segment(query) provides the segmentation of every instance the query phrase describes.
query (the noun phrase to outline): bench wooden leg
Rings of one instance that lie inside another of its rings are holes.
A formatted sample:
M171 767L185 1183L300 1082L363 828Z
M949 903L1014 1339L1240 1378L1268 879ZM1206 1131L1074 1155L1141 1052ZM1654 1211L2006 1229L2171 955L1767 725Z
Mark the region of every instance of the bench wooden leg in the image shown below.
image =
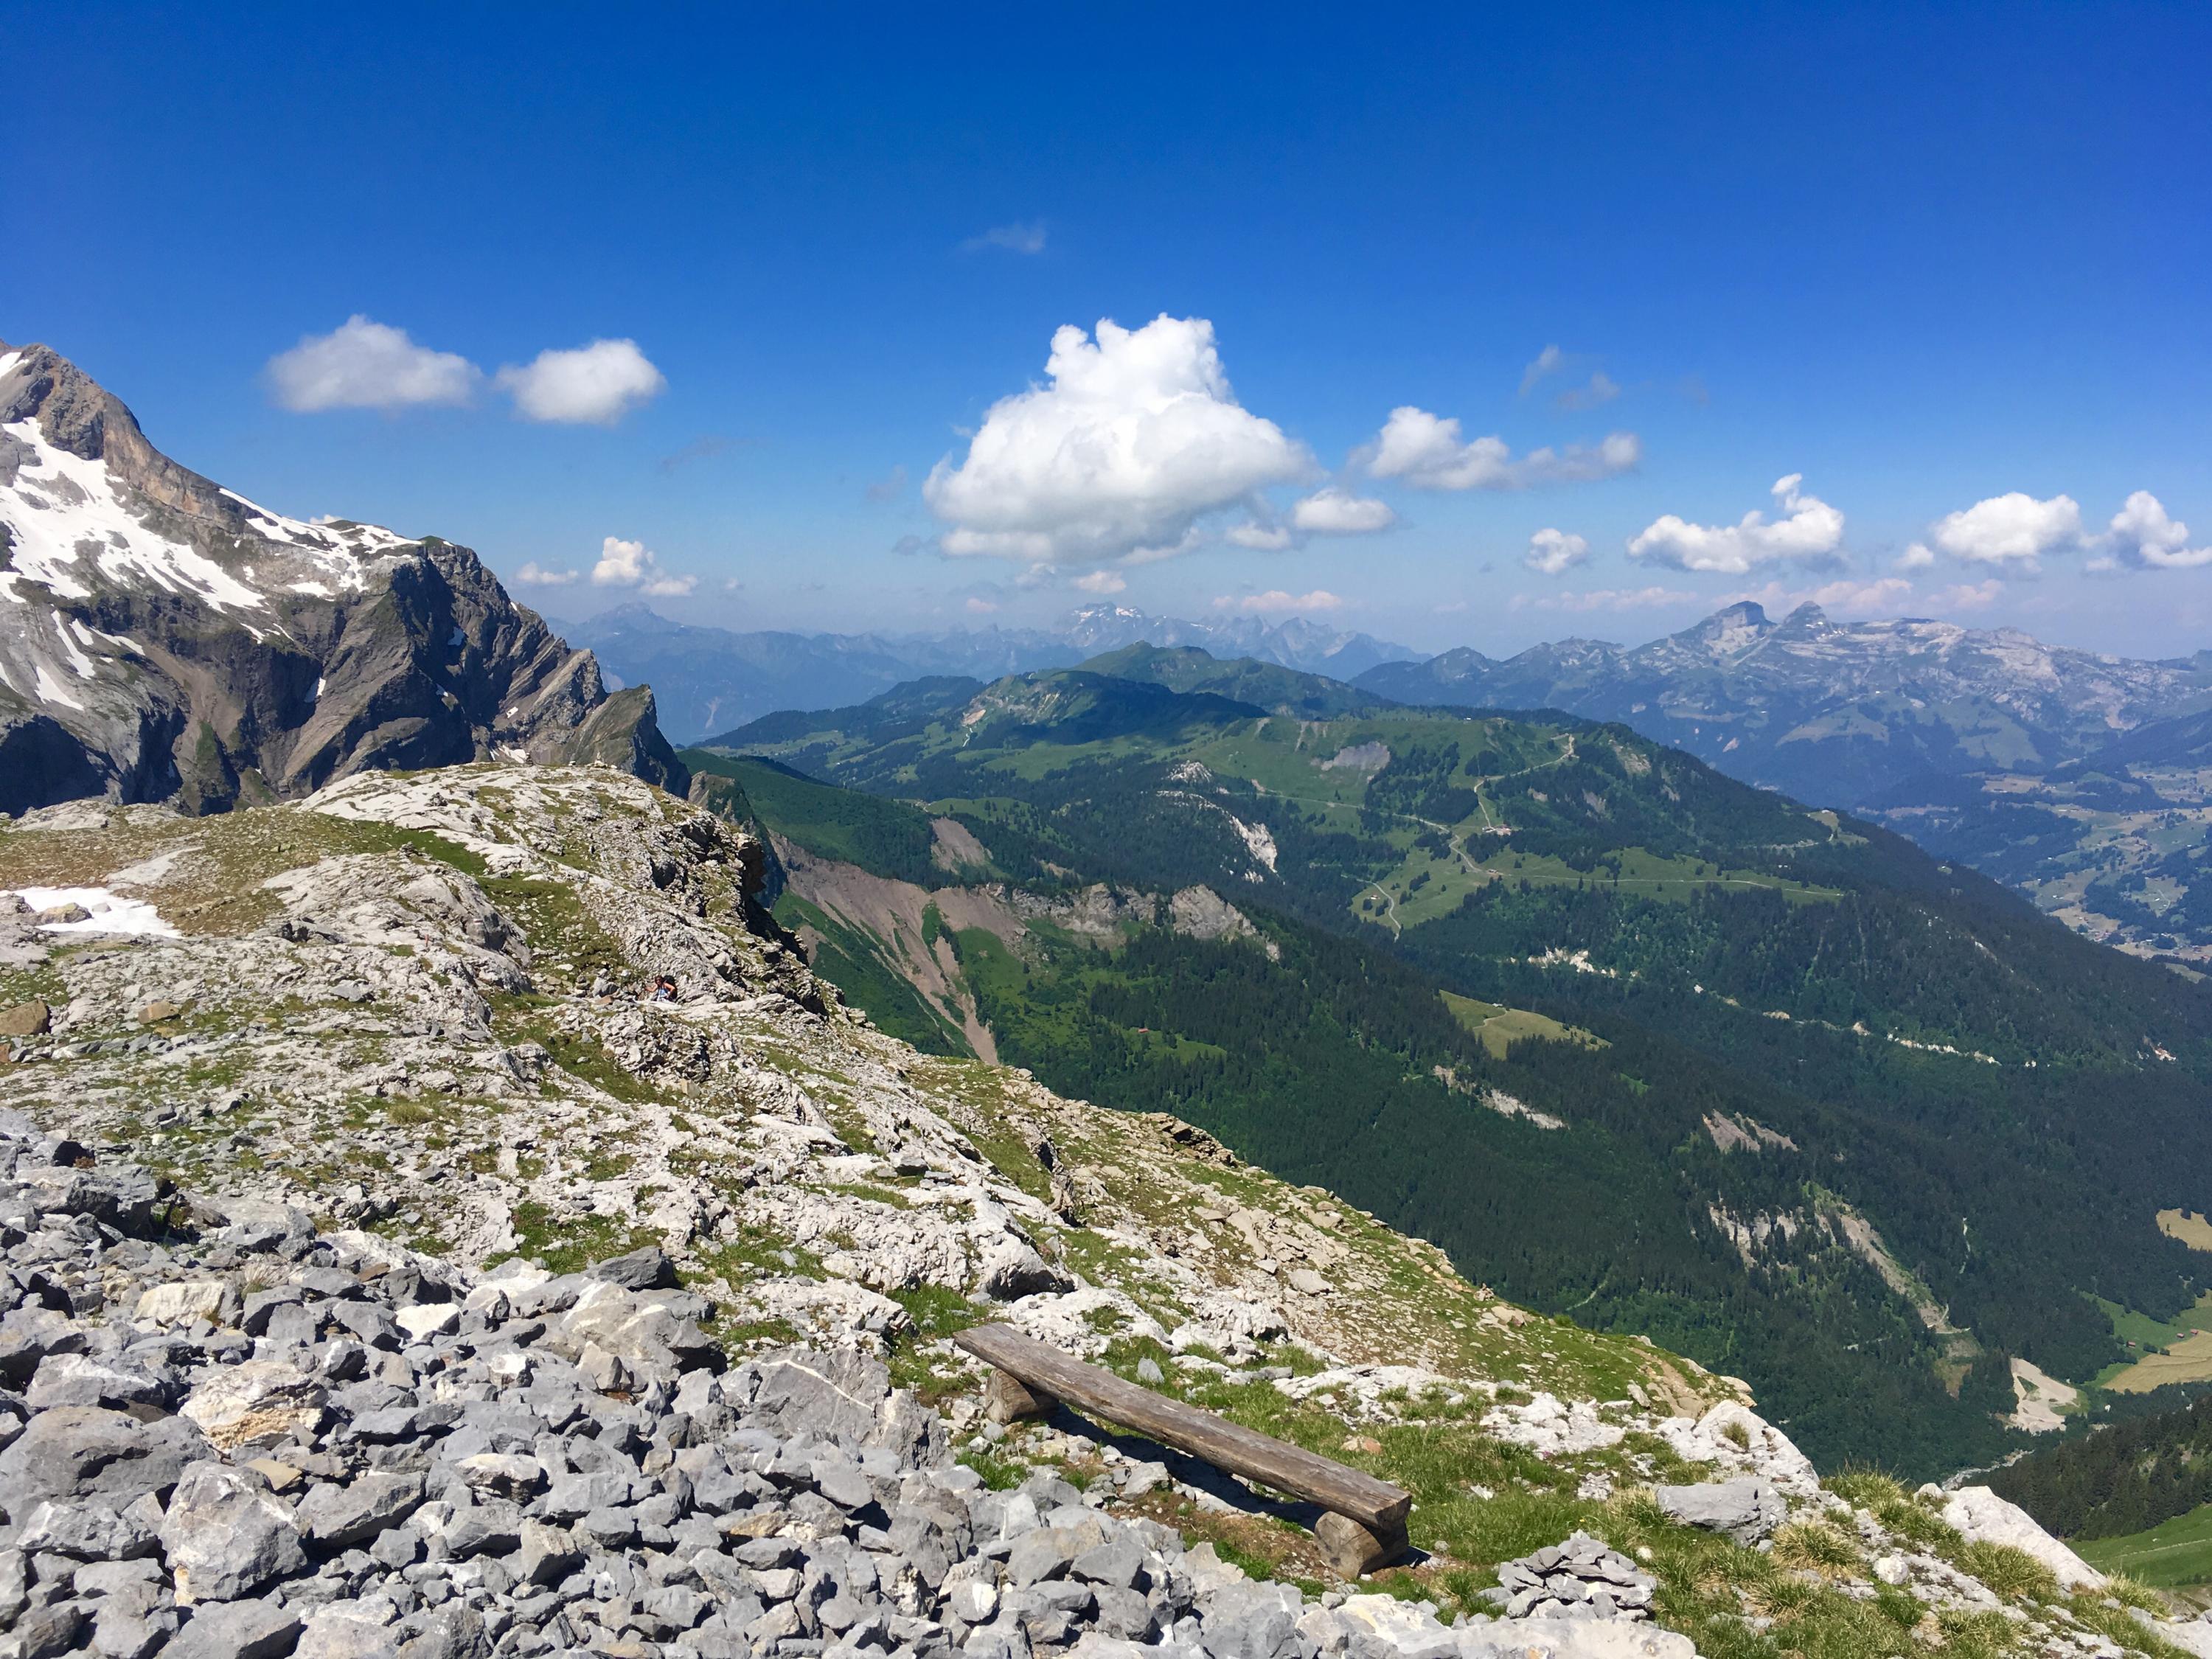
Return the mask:
M1380 1535L1346 1516L1331 1511L1322 1516L1315 1527L1315 1535L1331 1566L1344 1580L1353 1581L1402 1557L1411 1547L1402 1527L1386 1537Z
M991 1421L1003 1425L1018 1420L1048 1416L1058 1403L1053 1396L1029 1387L1009 1373L994 1368L989 1375L985 1392L986 1415Z

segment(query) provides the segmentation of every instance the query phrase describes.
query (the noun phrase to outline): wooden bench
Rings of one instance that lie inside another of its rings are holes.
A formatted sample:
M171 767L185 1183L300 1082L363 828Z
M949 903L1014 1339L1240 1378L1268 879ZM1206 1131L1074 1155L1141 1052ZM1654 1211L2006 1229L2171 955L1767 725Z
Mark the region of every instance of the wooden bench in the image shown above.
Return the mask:
M1042 1415L1064 1401L1240 1476L1308 1500L1325 1510L1314 1532L1331 1565L1347 1581L1396 1559L1407 1552L1410 1493L1367 1474L1147 1389L999 1324L958 1332L954 1343L994 1368L986 1406L995 1422Z

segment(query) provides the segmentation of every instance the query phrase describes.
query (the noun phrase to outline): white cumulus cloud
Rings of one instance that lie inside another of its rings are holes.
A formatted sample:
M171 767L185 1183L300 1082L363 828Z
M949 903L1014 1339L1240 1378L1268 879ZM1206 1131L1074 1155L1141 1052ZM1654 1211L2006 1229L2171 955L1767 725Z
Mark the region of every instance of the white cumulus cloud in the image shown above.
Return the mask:
M1352 535L1371 533L1386 529L1396 521L1396 514L1384 501L1370 497L1360 497L1336 486L1328 486L1297 501L1291 510L1291 524L1296 530L1313 534Z
M578 349L543 350L529 365L502 367L494 383L514 398L518 412L529 420L544 422L609 425L666 388L665 377L643 354L633 339L596 339Z
M1218 596L1213 602L1214 609L1252 614L1291 614L1308 615L1340 610L1346 601L1329 591L1316 589L1304 594L1294 594L1280 589L1240 596Z
M1784 515L1771 522L1756 508L1732 526L1705 526L1690 523L1673 514L1662 515L1629 542L1630 557L1687 571L1744 574L1761 565L1783 561L1818 562L1833 556L1842 544L1844 520L1841 512L1802 490L1802 474L1790 474L1771 487Z
M1940 550L1965 562L2034 571L2044 556L2078 546L2084 538L2079 505L2066 494L2040 501L2023 492L2015 491L1980 501L1970 507L1948 514L1930 526L1929 538ZM1916 556L1914 550L1908 550L1908 562Z
M1549 575L1558 575L1588 560L1590 547L1585 537L1548 527L1538 530L1530 538L1529 548L1522 561L1528 568Z
M1241 407L1225 376L1209 320L1162 316L1133 331L1102 319L1093 338L1072 325L1055 331L1046 368L1047 382L994 403L957 465L949 455L934 466L922 489L929 507L949 526L940 545L951 556L991 556L1054 563L1154 557L1192 545L1196 520L1270 485L1294 481L1311 471L1311 457L1273 423Z
M1631 471L1641 462L1641 442L1633 433L1613 433L1595 447L1571 446L1562 451L1543 447L1516 459L1507 444L1495 434L1462 441L1460 421L1406 405L1394 409L1375 441L1364 448L1358 458L1371 476L1400 479L1416 488L1448 490L1523 489L1539 484L1601 479Z
M465 404L471 400L483 375L466 357L416 344L405 331L356 313L329 334L303 337L296 346L270 359L264 377L276 404L295 412L316 412L343 408L392 410L412 405Z
M524 564L516 573L516 581L529 585L555 586L569 585L578 580L579 573L574 569L553 569L542 567L533 561Z
M598 586L631 587L650 597L672 597L688 594L696 587L696 576L672 574L659 568L656 554L641 541L607 536L603 540L601 555L590 573L590 581Z
M2102 540L2120 563L2136 568L2186 568L2212 564L2212 544L2190 548L2188 525L2171 517L2157 497L2144 489L2130 493L2120 511L2114 515Z
M1128 584L1124 577L1112 570L1100 569L1074 579L1073 586L1080 591L1095 595L1112 595L1125 592Z

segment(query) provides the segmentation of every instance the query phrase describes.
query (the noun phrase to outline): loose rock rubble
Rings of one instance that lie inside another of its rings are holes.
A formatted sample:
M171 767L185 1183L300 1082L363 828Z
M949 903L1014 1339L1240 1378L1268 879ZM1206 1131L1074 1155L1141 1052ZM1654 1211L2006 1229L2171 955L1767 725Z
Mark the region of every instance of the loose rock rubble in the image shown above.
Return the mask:
M1486 1594L1511 1618L1648 1619L1656 1580L1601 1540L1578 1531L1560 1545L1547 1547L1498 1568L1499 1586Z
M945 1427L864 1352L781 1350L729 1368L697 1322L711 1311L651 1247L560 1277L516 1261L479 1274L351 1231L319 1234L300 1211L239 1204L221 1214L14 1115L0 1120L0 1620L8 1659L90 1651L114 1659L465 1659L583 1651L611 1656L964 1655L1015 1659L1070 1650L1118 1656L1141 1645L1219 1659L1317 1659L1322 1655L1687 1654L1688 1644L1626 1649L1442 1626L1431 1607L1355 1595L1307 1603L1292 1587L1257 1583L1153 1521L1119 1519L1049 1472L1002 1492L947 1457Z

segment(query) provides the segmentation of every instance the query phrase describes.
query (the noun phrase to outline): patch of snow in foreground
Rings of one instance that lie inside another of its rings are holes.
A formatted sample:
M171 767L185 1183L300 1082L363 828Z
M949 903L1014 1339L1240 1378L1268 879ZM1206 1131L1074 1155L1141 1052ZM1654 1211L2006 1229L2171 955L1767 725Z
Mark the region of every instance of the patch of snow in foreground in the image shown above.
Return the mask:
M179 930L161 917L152 902L118 896L102 887L27 887L12 891L35 912L71 904L81 906L90 914L84 921L42 924L40 931L57 933L98 933L177 938Z

